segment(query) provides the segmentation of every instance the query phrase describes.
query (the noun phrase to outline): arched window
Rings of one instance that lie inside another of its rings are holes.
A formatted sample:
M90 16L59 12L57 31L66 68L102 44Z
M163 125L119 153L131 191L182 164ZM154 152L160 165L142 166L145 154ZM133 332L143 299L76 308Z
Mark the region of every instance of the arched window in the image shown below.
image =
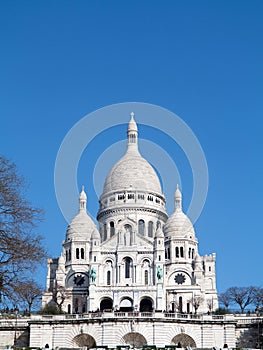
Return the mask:
M183 307L182 297L180 295L179 300L179 304L178 308L180 313L182 313Z
M188 255L189 258L191 258L191 248L189 248Z
M168 246L167 251L167 259L170 259L170 248Z
M110 237L114 236L115 232L114 222L112 220L110 223Z
M107 271L107 285L111 285L111 272L109 271Z
M107 238L107 226L105 223L104 226L103 238L104 242Z
M79 301L77 297L74 301L74 312L77 313L78 313Z
M85 313L86 311L86 306L85 302L82 306L82 313Z
M148 285L149 283L149 273L146 269L145 271L144 276L145 281L145 285Z
M68 260L68 250L66 250L66 263Z
M69 315L71 312L71 305L69 303L67 307L68 313Z
M139 220L138 224L138 228L139 234L143 236L145 231L145 224L144 220L140 219L142 220Z
M79 248L76 248L76 259L79 259Z
M68 260L71 261L71 249L69 249L68 254Z
M125 259L125 278L130 278L131 276L131 268L132 262L131 258L127 257Z
M192 259L194 259L194 249L192 249Z
M179 247L176 247L175 251L176 253L175 252L176 258L179 258Z
M153 237L153 223L154 222L150 221L148 223L148 235L149 237Z
M188 301L187 306L187 312L189 315L190 311L190 303Z
M180 247L180 257L184 257L184 251L183 247Z
M84 248L81 248L81 259L84 259L85 258L84 253Z

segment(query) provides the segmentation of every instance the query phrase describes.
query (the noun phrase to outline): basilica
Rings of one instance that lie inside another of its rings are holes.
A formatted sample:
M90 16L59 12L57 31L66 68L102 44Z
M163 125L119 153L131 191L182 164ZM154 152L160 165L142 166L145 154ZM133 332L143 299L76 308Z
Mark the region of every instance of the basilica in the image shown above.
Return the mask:
M177 312L189 314L208 313L215 310L218 306L216 286L215 264L216 254L200 256L198 252L198 242L193 225L183 211L182 194L179 188L175 183L174 212L170 217L166 212L166 202L157 173L149 163L142 157L138 148L138 129L132 113L127 129L127 146L125 154L112 168L106 178L103 190L99 200L99 209L96 224L86 212L87 196L83 187L79 197L79 211L67 228L65 240L62 245L62 252L59 258L48 258L48 269L46 287L42 300L42 306L56 304L67 314L83 314L97 311L168 312Z

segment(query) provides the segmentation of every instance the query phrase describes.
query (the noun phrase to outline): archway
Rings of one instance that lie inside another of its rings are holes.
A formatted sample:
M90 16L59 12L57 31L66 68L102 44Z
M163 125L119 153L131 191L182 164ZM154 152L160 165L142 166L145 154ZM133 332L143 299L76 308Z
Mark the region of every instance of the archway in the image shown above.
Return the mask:
M187 348L186 347L188 346L193 347L191 348L196 347L196 344L192 337L184 333L182 333L177 335L173 338L171 343L177 345L180 343L181 347Z
M101 300L100 305L100 309L101 311L106 310L112 310L113 306L113 302L111 298L105 298Z
M140 302L140 312L152 312L153 310L153 304L151 299L149 298L143 298Z
M123 341L125 344L129 344L132 348L141 348L144 346L142 345L147 345L147 342L145 338L142 334L135 332L131 332L133 333L128 333L123 337Z
M79 334L81 335L77 335L72 341L73 348L74 347L81 347L92 348L96 347L96 342L94 338L88 334Z
M120 303L120 311L129 312L129 311L133 311L133 301L129 298L123 298Z

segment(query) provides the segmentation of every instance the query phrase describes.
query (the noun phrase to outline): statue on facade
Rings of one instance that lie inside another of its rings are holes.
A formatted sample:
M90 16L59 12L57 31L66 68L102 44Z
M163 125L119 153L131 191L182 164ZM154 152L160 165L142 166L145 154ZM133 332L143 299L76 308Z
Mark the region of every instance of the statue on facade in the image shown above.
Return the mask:
M96 271L94 267L92 267L90 275L92 283L93 282L95 282L96 278Z
M157 270L157 276L158 280L162 280L161 279L163 275L162 269L160 265L158 265Z

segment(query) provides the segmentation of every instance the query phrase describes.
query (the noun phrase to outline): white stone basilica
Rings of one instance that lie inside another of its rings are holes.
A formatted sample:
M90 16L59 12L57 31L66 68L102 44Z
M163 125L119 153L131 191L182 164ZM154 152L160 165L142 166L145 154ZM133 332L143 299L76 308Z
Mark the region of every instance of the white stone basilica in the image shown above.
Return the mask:
M164 311L177 312L189 314L204 313L215 310L218 306L215 271L216 254L200 256L198 252L198 243L192 223L182 210L182 195L178 187L175 192L175 212L168 218L165 207L165 200L157 174L149 163L141 155L138 149L138 130L132 114L127 131L127 146L126 153L111 169L105 181L103 192L100 198L100 207L97 217L99 230L86 211L87 198L83 187L79 199L79 211L68 227L61 256L48 260L47 286L42 301L42 306L53 303L54 298L60 303L63 311L70 314L83 314L100 310L105 312L114 311L153 312Z

